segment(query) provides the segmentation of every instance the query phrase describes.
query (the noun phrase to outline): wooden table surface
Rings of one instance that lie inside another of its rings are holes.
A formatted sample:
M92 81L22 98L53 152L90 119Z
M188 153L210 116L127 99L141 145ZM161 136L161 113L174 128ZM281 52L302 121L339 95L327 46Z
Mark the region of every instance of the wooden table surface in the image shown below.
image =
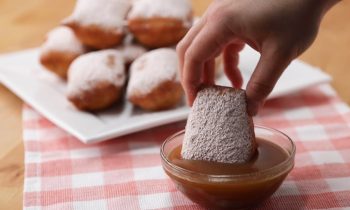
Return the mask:
M38 46L42 43L45 33L57 25L61 19L67 16L72 10L74 1L70 0L51 1L43 0L34 0L29 2L25 0L0 0L0 24L1 28L0 49L1 53L9 52ZM24 166L23 161L24 156L22 138L21 111L22 101L3 86L0 84L0 185L0 209L22 209L22 198ZM301 56L301 59L313 65L318 66L333 76L334 80L332 84L344 100L349 103L350 101L350 86L348 69L350 66L350 25L348 22L350 7L350 1L342 1L329 12L322 23L320 31L317 39L313 45L306 53ZM201 15L211 0L193 0L196 15Z

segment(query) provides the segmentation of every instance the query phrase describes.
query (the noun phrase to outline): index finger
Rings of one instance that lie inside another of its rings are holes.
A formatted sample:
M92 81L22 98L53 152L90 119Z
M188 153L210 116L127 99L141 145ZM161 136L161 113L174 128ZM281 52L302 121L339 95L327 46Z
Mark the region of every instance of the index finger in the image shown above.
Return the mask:
M196 36L200 31L203 27L205 23L205 17L203 17L199 20L200 21L192 26L192 27L185 36L178 44L176 47L177 54L179 59L179 68L180 78L182 78L182 74L184 62L184 59L185 53L188 48Z
M207 23L198 34L195 38L191 44L187 49L185 53L183 71L182 84L184 88L187 98L189 104L192 105L195 98L197 94L198 89L201 84L201 79L204 69L206 62L213 58L221 52L225 45L230 42L233 38L231 32L225 28L225 24L219 22L207 21Z

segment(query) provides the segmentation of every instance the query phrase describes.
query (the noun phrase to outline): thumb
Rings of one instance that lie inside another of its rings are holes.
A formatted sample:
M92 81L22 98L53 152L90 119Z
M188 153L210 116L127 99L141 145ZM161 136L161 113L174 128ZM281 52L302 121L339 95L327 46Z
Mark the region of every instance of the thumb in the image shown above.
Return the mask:
M260 59L247 85L246 91L247 97L248 106L247 108L248 114L252 116L256 115L260 107L262 107L266 98L270 94L281 75L285 69L291 61L291 53L288 51L284 52L275 48L268 48L268 50L262 50Z

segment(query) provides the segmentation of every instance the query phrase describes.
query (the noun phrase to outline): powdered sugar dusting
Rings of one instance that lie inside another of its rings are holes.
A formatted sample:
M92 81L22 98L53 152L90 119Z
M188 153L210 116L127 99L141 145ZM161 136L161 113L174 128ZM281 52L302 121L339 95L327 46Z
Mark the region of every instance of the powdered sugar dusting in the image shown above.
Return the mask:
M72 15L63 22L71 22L69 21L77 22L83 25L95 25L100 26L104 28L110 28L116 30L121 30L125 22L126 15L130 8L131 4L129 0L77 0L75 8Z
M123 57L122 57L121 53L116 50L108 49L110 50L105 50L93 52L83 55L77 58L71 65L68 72L68 93L71 95L78 94L82 91L90 90L96 83L101 82L108 82L116 86L116 87L120 87L124 85L126 77L125 74Z
M192 8L191 3L187 0L139 0L133 2L132 8L128 16L129 19L136 18L141 18L160 17L175 18L181 20L185 22L189 21L188 19L192 14Z
M130 63L134 61L136 59L148 51L142 46L137 44L131 44L129 45L124 45L117 48L119 50L120 50L123 55L124 59L126 63Z
M46 40L43 45L42 44L41 51L42 53L46 53L51 51L70 52L80 54L84 53L86 50L82 43L78 40L74 33L70 28L63 26L59 26L54 29L47 34L47 36Z
M135 60L139 57L147 52L147 49L139 44L134 43L132 35L129 35L124 38L123 45L117 47L116 49L120 51L122 54L124 58L124 61L128 64L132 63Z
M226 163L241 163L249 161L255 153L255 138L252 120L248 115L246 111L246 99L245 92L241 90L223 87L210 87L202 90L197 95L187 122L185 135L181 154L184 159L202 160Z
M178 72L178 61L176 53L174 49L168 48L160 48L146 53L134 61L130 69L131 74L127 90L127 95L129 96L133 94L148 94L161 83L167 81L179 81Z

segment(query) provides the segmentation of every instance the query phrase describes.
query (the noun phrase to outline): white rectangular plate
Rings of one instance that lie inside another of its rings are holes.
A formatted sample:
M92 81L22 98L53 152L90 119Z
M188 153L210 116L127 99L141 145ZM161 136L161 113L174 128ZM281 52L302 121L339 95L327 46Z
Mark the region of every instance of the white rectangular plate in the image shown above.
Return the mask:
M32 49L24 51L1 55L0 58L0 82L11 90L26 102L53 122L85 143L93 143L105 140L154 127L173 122L186 119L189 112L189 108L184 103L173 109L165 111L155 112L146 112L134 107L128 102L124 102L108 110L94 114L80 111L76 109L66 100L65 93L66 86L64 82L58 79L52 74L42 68L38 62L39 49ZM278 83L270 97L275 97L285 95L313 85L328 82L332 79L326 74L315 68L300 61L294 61L288 68ZM246 84L259 58L259 54L247 46L241 53L240 66ZM230 86L228 80L223 76L217 80L218 84Z

